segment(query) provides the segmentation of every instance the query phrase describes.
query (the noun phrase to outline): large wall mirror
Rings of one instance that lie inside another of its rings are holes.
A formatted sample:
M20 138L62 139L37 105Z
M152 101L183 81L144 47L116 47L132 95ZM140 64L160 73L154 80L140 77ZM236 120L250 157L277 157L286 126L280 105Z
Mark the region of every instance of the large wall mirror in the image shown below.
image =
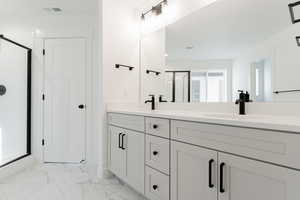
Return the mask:
M192 13L160 30L144 35L141 42L141 59L142 75L141 80L142 100L147 99L149 94L164 95L164 99L170 102L186 103L219 102L231 102L236 100L238 96L238 90L249 91L252 101L261 102L300 101L300 47L296 39L300 34L300 23L292 23L289 7L289 1L275 0L218 0L213 3ZM146 73L147 70L152 70L161 73Z

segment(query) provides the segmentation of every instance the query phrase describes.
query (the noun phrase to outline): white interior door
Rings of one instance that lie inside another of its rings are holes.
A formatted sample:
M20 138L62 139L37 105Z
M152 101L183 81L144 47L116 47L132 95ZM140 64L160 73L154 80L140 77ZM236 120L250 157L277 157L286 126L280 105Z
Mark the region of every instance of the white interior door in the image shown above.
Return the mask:
M86 50L86 40L82 38L66 38L62 39L46 39L44 43L45 53L45 81L44 90L45 94L44 107L44 162L78 163L85 160L86 142L86 69L87 65Z

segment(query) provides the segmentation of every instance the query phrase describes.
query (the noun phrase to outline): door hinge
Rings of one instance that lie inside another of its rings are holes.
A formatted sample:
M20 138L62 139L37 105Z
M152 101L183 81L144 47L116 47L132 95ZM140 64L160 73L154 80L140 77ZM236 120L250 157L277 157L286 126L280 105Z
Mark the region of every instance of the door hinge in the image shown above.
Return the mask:
M45 98L45 94L42 95L42 99L44 102Z
M45 144L45 140L43 138L42 142L42 146L46 145Z
M43 52L43 54L44 56L46 52L44 48L42 54Z

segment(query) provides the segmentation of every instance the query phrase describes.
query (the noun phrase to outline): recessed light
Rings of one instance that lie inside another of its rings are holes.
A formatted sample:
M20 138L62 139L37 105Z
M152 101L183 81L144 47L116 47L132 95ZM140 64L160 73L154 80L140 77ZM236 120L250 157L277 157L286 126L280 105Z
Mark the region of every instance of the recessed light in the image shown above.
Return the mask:
M49 12L52 13L50 12L55 13L62 12L62 9L57 7L52 7L54 8L44 8L43 10L47 12Z
M187 46L186 48L187 50L191 50L194 49L194 46Z

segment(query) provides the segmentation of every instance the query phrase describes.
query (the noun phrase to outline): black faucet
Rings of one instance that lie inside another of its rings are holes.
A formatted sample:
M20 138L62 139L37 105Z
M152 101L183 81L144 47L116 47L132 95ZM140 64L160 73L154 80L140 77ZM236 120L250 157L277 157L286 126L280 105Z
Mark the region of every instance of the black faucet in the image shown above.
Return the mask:
M239 97L240 98L236 100L235 104L239 104L239 114L242 115L246 115L245 103L249 102L253 102L250 99L250 95L246 90L246 92L245 94L243 90L238 90L239 94L240 92Z
M151 109L154 110L155 110L155 95L149 95L151 98L151 100L147 100L146 99L145 104L150 103L151 103Z
M161 95L159 97L159 102L162 103L167 103L169 101L163 100L163 97L165 96Z

